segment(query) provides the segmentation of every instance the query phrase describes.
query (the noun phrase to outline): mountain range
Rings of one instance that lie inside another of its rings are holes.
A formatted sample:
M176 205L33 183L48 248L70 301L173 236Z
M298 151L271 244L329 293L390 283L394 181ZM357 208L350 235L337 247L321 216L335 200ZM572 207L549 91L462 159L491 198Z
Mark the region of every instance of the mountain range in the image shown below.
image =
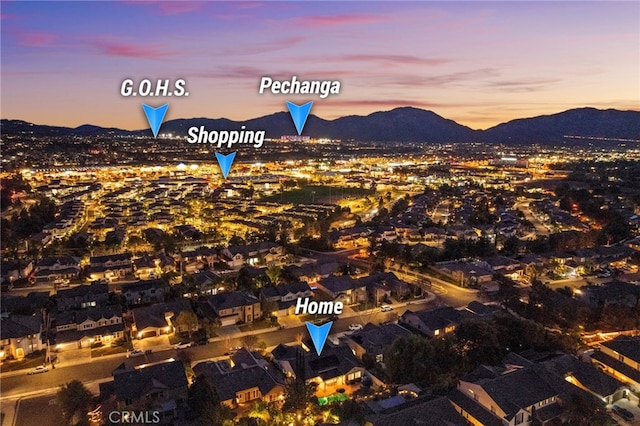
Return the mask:
M475 130L440 116L431 111L409 107L402 107L387 111L376 112L365 116L347 116L331 120L326 120L310 114L302 135L333 139L390 142L414 142L437 143L460 142L517 143L560 143L574 138L613 139L623 139L640 140L640 111L624 111L612 109L578 108L554 114L513 120L484 130ZM284 111L244 121L234 121L223 118L217 119L205 118L175 119L163 123L160 132L186 136L189 128L193 126L203 126L208 130L237 130L243 125L250 130L265 130L267 137L276 138L282 135L295 135L296 131L290 115ZM87 124L74 128L38 125L19 120L2 119L0 131L5 136L134 136L150 135L149 129L131 131L114 128L105 128ZM141 121L144 116L141 110Z

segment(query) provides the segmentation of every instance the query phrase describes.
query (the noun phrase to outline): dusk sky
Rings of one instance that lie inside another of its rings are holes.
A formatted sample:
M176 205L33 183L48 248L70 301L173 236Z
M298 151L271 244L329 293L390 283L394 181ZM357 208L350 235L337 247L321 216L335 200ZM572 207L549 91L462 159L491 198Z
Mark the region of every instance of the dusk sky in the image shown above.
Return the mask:
M36 123L75 127L84 123L129 129L148 128L140 105L144 102L154 106L170 102L166 119L204 117L242 120L286 110L285 101L314 101L312 113L327 119L407 106L428 109L472 128L486 128L511 119L553 113L582 106L640 110L640 2L234 2L177 3L154 1L88 2L1 2L1 118L20 119ZM294 74L300 79L341 80L341 94L328 97L258 94L259 80L264 75L288 80ZM186 98L128 98L120 96L120 83L128 77L138 80L144 78L185 78L190 96Z

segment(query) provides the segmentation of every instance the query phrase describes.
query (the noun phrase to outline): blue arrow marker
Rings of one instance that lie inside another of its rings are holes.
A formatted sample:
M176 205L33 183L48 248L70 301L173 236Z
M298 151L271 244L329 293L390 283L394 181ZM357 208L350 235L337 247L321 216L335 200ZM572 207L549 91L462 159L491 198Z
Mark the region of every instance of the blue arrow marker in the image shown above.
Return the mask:
M312 324L314 323L306 322L306 325L319 357L325 344L330 330L333 322L329 322L319 326Z
M154 138L157 137L160 127L164 119L167 110L169 105L165 104L159 107L155 108L145 104L142 105L142 106L154 136Z
M300 106L287 101L287 106L296 128L299 135L301 134L309 114L311 108L313 103L312 101L309 102Z
M237 152L233 152L227 155L221 154L217 152L215 154L221 169L224 178L226 179L233 163L236 153Z

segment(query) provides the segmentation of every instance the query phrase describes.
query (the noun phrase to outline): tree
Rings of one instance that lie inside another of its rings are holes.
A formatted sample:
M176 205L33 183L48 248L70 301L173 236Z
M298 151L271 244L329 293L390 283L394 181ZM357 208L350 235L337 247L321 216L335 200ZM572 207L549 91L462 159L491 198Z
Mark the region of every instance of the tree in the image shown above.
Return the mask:
M266 274L269 279L274 286L278 286L281 282L282 269L278 266L275 265L271 266L266 270Z
M613 425L617 424L613 420L607 413L605 406L601 401L592 395L580 390L569 397L565 403L566 409L566 421L562 424L571 425L598 426Z
M253 280L249 271L246 267L242 267L238 272L236 279L236 288L239 290L253 290L254 286Z
M175 320L175 326L179 329L185 329L188 333L189 338L191 338L192 331L198 327L198 319L195 313L189 310L182 310L178 315Z
M269 318L273 316L273 312L277 311L278 309L278 304L276 301L270 300L264 300L263 299L261 308L263 313L264 318Z
M218 395L205 377L201 376L197 376L189 389L188 404L195 417L199 418L201 424L206 425L221 424L223 419L227 416L224 415L225 411L222 406Z
M495 365L500 362L506 351L500 341L497 328L490 322L483 320L470 320L462 322L455 330L455 335L457 339L461 354L467 363L469 369L473 369L482 364Z
M228 243L229 246L236 246L245 245L245 241L242 237L235 235L232 237L231 237Z
M205 318L203 321L203 328L208 339L209 338L214 337L216 334L216 330L220 327L220 323L219 319L211 319Z
M73 380L62 387L58 392L56 397L58 404L61 409L65 423L71 425L76 424L73 420L75 415L77 414L86 420L86 413L88 412L91 405L93 396L89 390L78 380Z
M245 347L249 350L251 350L256 347L256 346L258 342L258 338L254 335L246 335L248 336L244 336L241 340L242 345Z

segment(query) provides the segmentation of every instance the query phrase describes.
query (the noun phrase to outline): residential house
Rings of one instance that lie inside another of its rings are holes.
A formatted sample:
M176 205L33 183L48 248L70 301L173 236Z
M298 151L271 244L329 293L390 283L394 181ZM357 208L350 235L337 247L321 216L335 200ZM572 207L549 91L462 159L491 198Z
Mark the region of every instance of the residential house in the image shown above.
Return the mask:
M415 330L429 338L441 337L448 333L453 332L463 319L464 317L459 311L451 307L442 307L431 310L414 312L408 310L399 318L399 324L412 330Z
M468 426L470 422L466 419L456 410L447 397L438 397L434 399L428 397L417 399L413 396L407 398L402 394L410 394L410 392L399 392L399 395L381 401L367 401L366 405L373 413L365 417L367 426L395 426L399 425L408 426ZM500 421L496 423L481 423L486 426L503 426ZM479 423L471 423L477 425Z
M446 275L455 281L459 285L463 287L475 287L488 284L493 278L493 273L488 264L481 262L448 261L446 262L439 262L435 264L438 271Z
M294 282L294 283L279 285L280 286L263 287L260 292L260 299L263 303L267 302L271 302L275 303L277 309L273 312L265 312L265 314L269 314L277 316L285 316L294 314L295 305L298 299L310 297L312 294L310 287L306 282Z
M524 274L524 269L522 265L516 260L508 257L502 256L492 256L494 257L484 258L484 262L486 262L493 271L511 279L517 281L521 280Z
M220 293L208 297L207 303L213 311L220 322L220 326L233 325L240 323L250 323L261 318L262 316L261 304L259 299L247 292L241 291Z
M365 356L374 361L380 363L384 363L384 352L398 339L410 335L410 331L400 325L393 323L384 324L379 326L368 322L363 329L345 337L345 342L352 350L358 358L362 360Z
M111 281L124 278L127 275L133 273L133 267L131 253L120 253L120 254L91 257L90 262L89 272L91 280L107 280Z
M214 265L219 259L217 251L215 248L205 247L200 247L194 250L182 252L180 256L180 260L182 263L183 271L188 274L191 274L204 269L212 269Z
M267 241L248 245L232 246L222 251L223 258L231 268L238 268L244 264L252 266L260 264L268 264L280 261L284 254L284 248L272 242Z
M447 395L454 408L473 425L510 426L540 424L545 425L561 424L567 406L565 402L580 394L584 395L588 393L609 404L625 395L620 382L608 377L588 363L584 362L573 356L561 353L537 353L529 351L521 354L509 353L499 366L481 366L461 379L456 390Z
M351 276L345 275L340 276L329 276L318 281L317 287L329 295L332 299L341 301L346 305L350 305L368 301L368 296L366 282L353 279Z
M131 411L144 409L143 413L148 412L149 416L147 420L156 424L174 424L174 420L186 404L188 397L188 381L182 361L171 361L146 366L142 368L136 368L128 367L124 364L113 372L113 381L100 384L100 397L102 408L102 413Z
M592 362L599 366L603 371L629 387L633 392L640 392L640 337L619 336L615 339L603 342L598 350L591 355Z
M27 279L34 269L33 262L29 260L14 260L16 261L2 262L1 265L2 282L13 282L19 279Z
M376 304L383 303L390 297L400 300L406 299L412 296L418 296L422 294L421 288L408 283L397 278L395 274L391 272L374 272L368 276L362 277L356 280L356 288L361 284L365 285L369 294Z
M164 281L160 280L148 280L127 284L122 284L121 293L129 306L136 305L142 305L154 303L160 303L164 301L164 297L168 287Z
M108 306L104 307L96 307L80 310L59 312L55 317L55 348L57 351L61 350L92 347L90 346L97 343L104 345L108 345L115 341L124 338L124 325L122 315L122 308L119 306Z
M329 239L336 247L341 248L358 246L362 246L366 247L368 244L368 238L373 233L371 229L364 227L354 227L332 231L329 235Z
M7 295L3 294L0 297L0 318L8 318L11 314L30 315L40 314L41 310L45 308L50 303L50 296L49 291L44 291L40 292L31 292L24 296Z
M134 260L133 264L134 266L134 274L136 278L143 279L152 279L159 278L162 272L158 261L151 256L145 255L142 257Z
M457 392L451 393L450 400L458 412L459 412L473 424L486 424L474 412L481 408L485 418L490 414L504 425L514 426L519 425L530 425L534 416L543 424L560 416L563 410L559 403L560 395L568 384L560 378L541 372L542 368L515 366L508 366L503 369L482 366L458 381Z
M131 332L133 338L141 339L158 336L164 334L172 334L178 332L185 332L189 331L186 326L178 324L176 320L182 312L188 312L195 315L189 301L184 299L166 303L160 303L145 307L135 308L131 310ZM200 324L193 324L190 331L197 331Z
M364 376L370 376L376 386L382 383L365 369L355 356L347 344L334 345L328 340L319 356L310 341L304 341L302 346L280 344L271 351L275 363L286 377L296 378L296 371L303 372L306 383L314 382L317 386L316 396L321 396L333 393L342 386L360 382Z
M88 308L104 306L108 304L109 298L109 294L108 285L96 282L88 285L82 285L67 289L57 291L57 308L59 312L70 310L84 309Z
M29 316L19 315L13 315L8 318L4 318L0 319L0 361L9 358L20 360L32 353L44 349L45 347L42 337L42 320L40 315Z
M283 401L285 392L283 374L271 364L258 355L243 347L228 359L214 362L210 361L198 363L193 369L197 377L207 379L216 392L222 404L234 409L255 401L272 402Z
M207 296L217 294L225 288L221 286L221 277L219 273L212 271L203 271L194 274L184 280L187 285L193 285L194 291L189 296L185 295L186 297L195 296L193 295Z
M63 257L50 257L42 259L36 266L33 278L36 283L52 283L71 279L77 277L81 271L79 258L68 256Z

